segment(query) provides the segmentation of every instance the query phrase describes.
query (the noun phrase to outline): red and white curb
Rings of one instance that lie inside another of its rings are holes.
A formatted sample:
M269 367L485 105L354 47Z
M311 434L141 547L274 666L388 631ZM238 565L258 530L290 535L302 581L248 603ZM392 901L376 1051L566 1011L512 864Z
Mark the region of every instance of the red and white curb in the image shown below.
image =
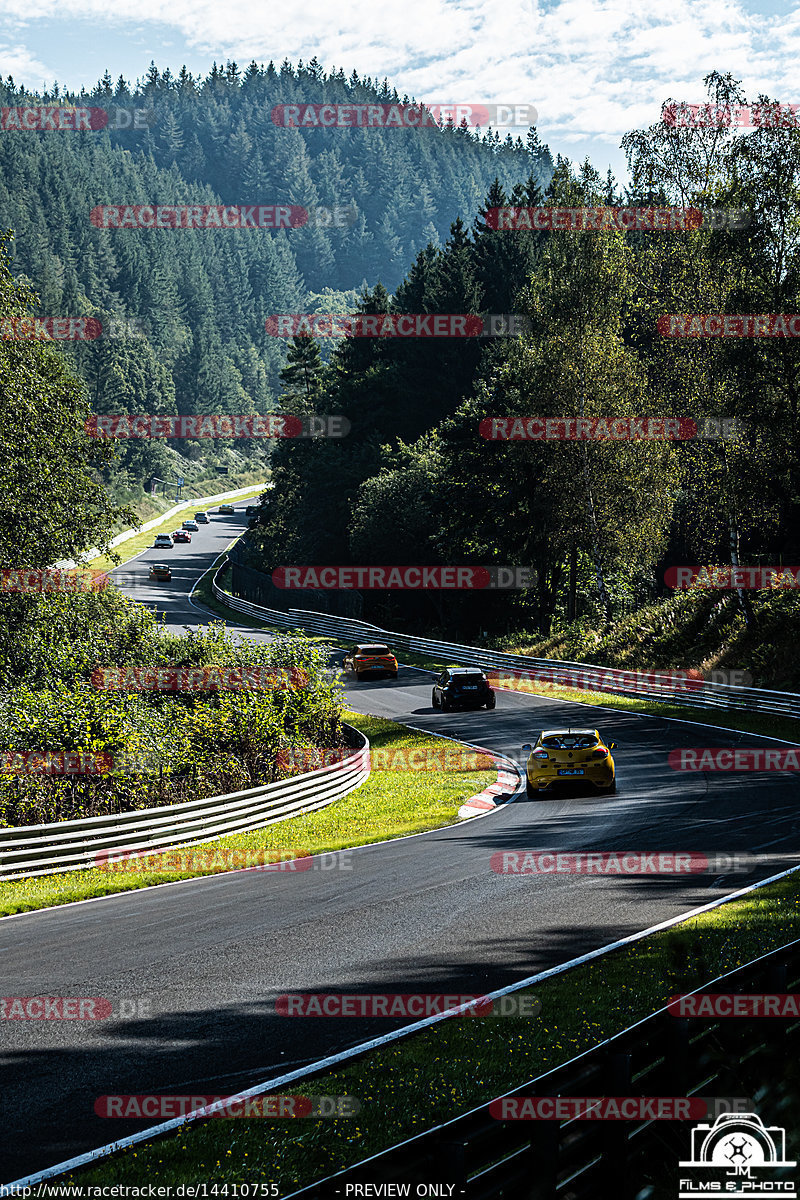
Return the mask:
M499 767L496 782L469 799L459 808L458 813L459 818L465 819L480 815L484 815L497 807L497 798L513 794L518 788L521 777L519 771L515 768L510 769L503 764L508 761L492 754ZM483 752L491 754L491 750Z
M496 782L469 799L459 809L457 814L460 819L468 819L486 815L497 807L496 798L513 796L522 783L523 775L512 759L488 749L452 736L411 725L407 722L402 722L406 727L443 740L448 740L477 751L493 759L499 766ZM420 668L409 668L413 670L423 670Z

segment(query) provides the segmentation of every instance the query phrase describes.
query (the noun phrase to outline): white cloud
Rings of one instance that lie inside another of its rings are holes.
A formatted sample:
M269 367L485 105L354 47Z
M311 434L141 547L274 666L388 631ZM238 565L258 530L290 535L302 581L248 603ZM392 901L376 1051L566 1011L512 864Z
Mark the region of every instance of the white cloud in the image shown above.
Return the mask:
M533 103L539 111L539 135L557 150L577 144L617 145L626 130L656 122L665 98L703 101L702 77L714 68L741 77L749 94L763 90L786 102L800 100L793 85L800 42L800 13L765 13L738 0L674 0L668 5L631 5L629 0L508 0L500 5L481 0L387 0L379 7L371 0L349 0L348 5L233 6L207 0L114 0L39 0L33 19L29 0L4 0L4 17L35 46L40 21L89 20L100 30L134 28L170 55L158 64L177 72L187 49L198 59L226 61L310 60L315 54L323 64L390 81L399 91L429 102ZM67 61L44 66L31 52L19 46L2 54L3 70L33 86L56 77L71 86L94 80L74 80ZM99 36L97 79L105 68L106 51Z
M11 45L0 41L0 71L3 79L11 75L17 84L22 83L31 88L40 87L46 81L51 79L52 72L27 48L21 45Z

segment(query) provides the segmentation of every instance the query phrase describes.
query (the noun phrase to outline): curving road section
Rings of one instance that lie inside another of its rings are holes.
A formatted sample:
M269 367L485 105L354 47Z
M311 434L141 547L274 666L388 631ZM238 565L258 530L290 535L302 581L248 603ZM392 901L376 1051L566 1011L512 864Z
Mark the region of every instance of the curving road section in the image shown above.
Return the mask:
M438 714L431 709L429 675L402 667L397 681L346 684L351 707L519 756L521 743L547 726L589 724L617 742L618 795L527 800L524 794L486 818L403 840L355 849L317 869L295 874L232 873L6 919L0 922L0 960L4 996L106 996L116 1016L98 1021L4 1021L0 1023L3 1121L0 1180L9 1181L140 1129L152 1122L101 1119L94 1114L95 1097L110 1093L227 1094L385 1031L394 1023L377 1019L293 1019L274 1015L274 999L286 991L477 993L500 987L650 926L798 861L797 779L791 775L678 774L667 765L668 751L683 746L773 744L762 738L504 691L494 712ZM750 872L669 876L508 875L490 869L493 853L520 849L583 851L737 852L761 856ZM214 515L189 546L147 552L115 572L128 594L166 615L170 628L198 627L208 618L188 597L196 580L246 523L241 503L234 518ZM149 585L146 568L169 555L173 564L172 584ZM270 636L230 622L244 638ZM121 1019L142 1000L138 1016Z

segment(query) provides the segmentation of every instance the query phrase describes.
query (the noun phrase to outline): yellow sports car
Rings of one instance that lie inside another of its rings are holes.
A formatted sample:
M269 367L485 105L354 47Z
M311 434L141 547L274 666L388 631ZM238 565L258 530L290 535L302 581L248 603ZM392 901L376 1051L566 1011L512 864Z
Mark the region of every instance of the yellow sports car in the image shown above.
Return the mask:
M526 771L526 791L529 798L542 793L554 784L591 783L597 790L612 793L616 790L615 763L610 751L616 747L615 741L605 743L596 729L543 730L533 748L529 742L523 745L523 751L529 752Z

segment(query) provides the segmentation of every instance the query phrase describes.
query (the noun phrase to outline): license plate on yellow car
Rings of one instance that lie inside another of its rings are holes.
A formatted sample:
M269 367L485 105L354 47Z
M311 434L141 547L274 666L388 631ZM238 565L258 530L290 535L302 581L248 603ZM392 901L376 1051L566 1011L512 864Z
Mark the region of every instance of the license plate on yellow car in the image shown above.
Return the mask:
M585 771L581 768L568 768L566 769L558 769L558 775L563 776L582 776Z

